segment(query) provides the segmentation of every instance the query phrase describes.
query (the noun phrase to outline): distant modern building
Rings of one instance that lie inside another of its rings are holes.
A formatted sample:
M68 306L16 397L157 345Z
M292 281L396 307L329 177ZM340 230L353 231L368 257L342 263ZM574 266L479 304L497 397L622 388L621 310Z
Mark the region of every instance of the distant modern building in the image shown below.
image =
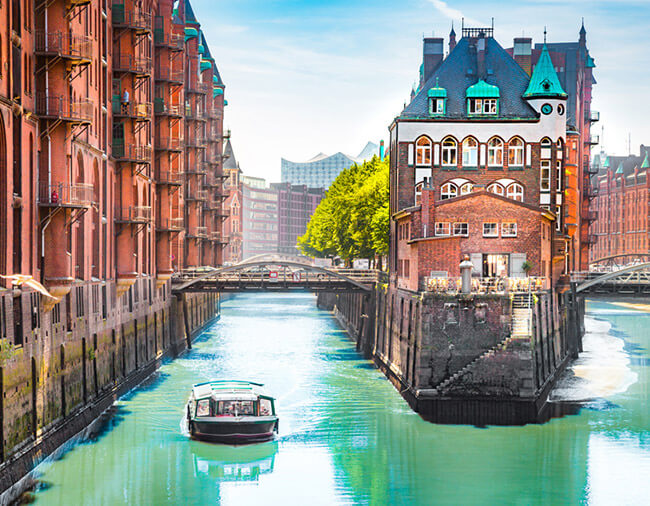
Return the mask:
M267 187L265 179L242 176L243 211L242 216L243 232L242 236L243 242L243 259L262 254L277 253L278 249L278 190Z
M648 253L648 223L650 212L648 197L650 193L647 172L650 167L650 146L640 145L640 155L613 156L602 153L594 157L592 168L592 186L598 190L591 210L589 237L590 251L590 261L604 258L608 256L639 253L644 254Z
M298 237L304 234L310 219L318 205L325 195L325 190L321 188L310 188L304 185L292 185L288 183L274 183L270 186L278 192L278 253L300 255L297 245Z
M341 172L355 163L362 163L363 161L371 159L373 155L381 155L380 148L383 152L383 140L381 147L369 141L364 149L356 157L350 156L340 152L332 155L327 155L322 152L306 162L294 162L282 158L281 163L281 181L284 183L290 183L294 185L303 185L314 188L328 188L337 176Z

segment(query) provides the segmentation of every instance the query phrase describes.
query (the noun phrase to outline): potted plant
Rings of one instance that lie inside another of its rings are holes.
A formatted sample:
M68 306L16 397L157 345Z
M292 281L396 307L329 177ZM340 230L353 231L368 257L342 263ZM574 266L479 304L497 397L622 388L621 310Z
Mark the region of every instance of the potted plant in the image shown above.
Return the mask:
M530 271L532 268L532 264L527 260L523 262L521 267L525 274L528 276Z

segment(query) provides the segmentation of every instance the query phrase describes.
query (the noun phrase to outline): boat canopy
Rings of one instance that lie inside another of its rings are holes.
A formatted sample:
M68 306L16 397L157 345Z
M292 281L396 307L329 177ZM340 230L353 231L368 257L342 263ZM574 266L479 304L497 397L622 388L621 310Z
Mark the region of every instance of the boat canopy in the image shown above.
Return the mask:
M257 400L259 396L270 398L263 390L263 384L246 381L232 380L221 380L197 384L193 386L193 395L196 400L211 397L217 400Z

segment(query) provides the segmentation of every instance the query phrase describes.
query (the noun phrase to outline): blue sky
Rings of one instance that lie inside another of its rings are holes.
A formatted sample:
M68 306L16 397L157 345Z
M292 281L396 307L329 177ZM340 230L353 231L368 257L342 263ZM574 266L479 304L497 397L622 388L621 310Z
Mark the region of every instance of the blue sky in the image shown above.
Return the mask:
M447 37L453 20L459 34L461 16L469 26L489 26L494 16L495 38L505 47L511 47L513 37L525 35L540 43L547 25L549 42L577 41L582 16L585 20L588 47L596 62L593 109L601 111L601 122L596 124L595 134L604 126L604 146L609 153L626 154L629 132L634 153L641 143L650 143L650 46L647 41L647 28L650 24L650 0L625 1L573 0L504 0L497 2L425 0L384 1L356 0L305 1L277 0L195 0L191 1L227 87L226 127L231 129L234 151L245 173L275 181L280 179L280 157L302 162L320 152L357 154L369 140L387 139L387 126L402 108L420 67L422 34Z

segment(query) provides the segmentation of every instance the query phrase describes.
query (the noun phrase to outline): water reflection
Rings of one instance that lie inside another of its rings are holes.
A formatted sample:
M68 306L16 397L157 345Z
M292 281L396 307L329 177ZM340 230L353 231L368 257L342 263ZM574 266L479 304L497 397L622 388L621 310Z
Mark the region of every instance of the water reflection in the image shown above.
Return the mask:
M261 475L273 472L278 445L277 441L251 445L241 445L235 447L190 441L189 445L192 456L195 476L202 475L206 476L213 480L221 482L258 482Z

